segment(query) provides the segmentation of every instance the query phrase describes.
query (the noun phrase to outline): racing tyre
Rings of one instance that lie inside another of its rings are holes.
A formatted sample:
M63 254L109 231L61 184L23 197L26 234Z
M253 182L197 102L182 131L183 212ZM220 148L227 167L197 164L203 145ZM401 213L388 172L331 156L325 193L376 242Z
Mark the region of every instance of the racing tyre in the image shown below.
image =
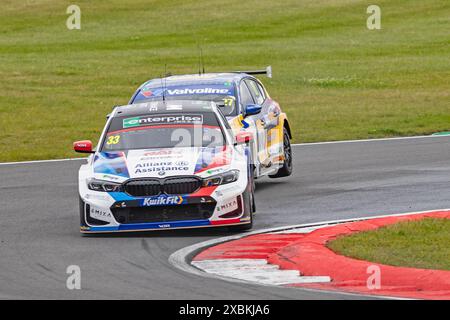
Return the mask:
M272 175L269 175L270 178L277 178L289 176L292 174L292 150L290 142L289 134L286 128L284 128L283 133L283 141L284 157L285 159L282 167L278 170L276 174Z
M79 195L79 204L80 220L80 224L82 225L86 225L85 219L84 216L85 204L81 197Z

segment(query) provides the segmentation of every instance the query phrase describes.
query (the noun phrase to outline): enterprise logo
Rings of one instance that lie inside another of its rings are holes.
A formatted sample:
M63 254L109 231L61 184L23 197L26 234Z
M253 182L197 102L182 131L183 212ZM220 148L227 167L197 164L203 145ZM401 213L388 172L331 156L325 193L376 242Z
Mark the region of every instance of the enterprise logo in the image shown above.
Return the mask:
M203 124L203 115L191 114L193 115L152 115L136 117L123 119L123 128L137 127L142 126L164 124Z

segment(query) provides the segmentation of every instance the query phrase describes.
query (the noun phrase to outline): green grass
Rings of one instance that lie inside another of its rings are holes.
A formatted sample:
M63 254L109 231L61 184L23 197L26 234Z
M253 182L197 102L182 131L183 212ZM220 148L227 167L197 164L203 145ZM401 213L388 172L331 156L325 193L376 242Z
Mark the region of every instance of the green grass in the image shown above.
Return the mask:
M251 0L209 1L185 0L161 1L127 0L76 0L82 11L82 29L69 31L66 27L66 7L74 1L58 0L2 0L0 6L0 129L0 161L26 160L75 156L71 149L71 141L79 139L97 140L107 114L115 104L125 104L138 85L148 79L162 74L166 62L171 73L191 73L197 70L198 53L197 43L202 43L207 71L258 68L271 64L274 70L274 79L263 79L271 94L287 112L294 128L294 142L305 142L427 134L450 129L450 2L445 0L377 0L382 12L382 31L369 31L366 27L366 7L373 2L354 0Z
M341 237L333 241L328 244L329 248L340 254L358 259L389 265L429 269L450 270L450 219L437 219L427 218L417 221L403 222L371 231L358 233L348 236Z

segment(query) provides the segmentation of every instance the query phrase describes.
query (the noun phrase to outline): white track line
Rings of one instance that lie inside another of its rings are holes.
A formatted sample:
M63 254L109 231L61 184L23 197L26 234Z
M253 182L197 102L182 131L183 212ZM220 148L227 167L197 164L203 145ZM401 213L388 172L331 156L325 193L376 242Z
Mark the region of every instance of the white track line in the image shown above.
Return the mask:
M270 265L266 259L213 259L209 260L192 261L191 264L200 269L208 273L229 277L251 282L274 285L302 284L307 283L317 283L330 282L331 278L327 276L302 276L298 270L281 270L278 265L271 264Z
M171 254L168 260L172 266L185 272L208 278L213 278L236 283L255 284L255 282L244 279L239 279L211 273L206 273L201 269L191 264L191 260L199 253L209 247L255 234L268 233L273 233L286 231L288 232L303 228L313 228L325 225L332 225L340 223L352 222L385 217L390 216L400 216L416 214L420 214L438 211L449 211L450 207L446 209L438 209L416 212L409 212L397 214L393 214L370 216L356 218L324 221L320 222L286 226L257 230L240 234L213 239L195 244L181 249ZM345 295L365 297L376 298L383 298L403 300L403 298L374 295L367 295L336 291L332 291L304 288L298 288L298 290L302 290L314 292L324 292ZM273 286L273 284L267 283L257 283L260 285L269 286Z
M304 143L292 144L292 146L310 146L321 145L334 144L355 143L377 142L389 141L406 140L418 139L433 138L445 138L443 137L449 138L450 134L448 135L435 135L417 136L403 137L381 138L370 139L350 140L332 141L318 142Z
M40 160L26 161L12 162L8 162L0 163L0 166L14 165L33 164L45 163L58 162L74 161L83 160L87 160L87 158L68 158L64 159L60 159Z
M312 146L319 145L336 144L355 143L378 142L388 141L405 140L417 139L450 137L450 135L429 135L427 136L420 136L404 137L384 138L372 139L350 140L334 141L305 143L291 144L295 147L300 146ZM81 160L85 160L88 158L68 158L66 159L58 159L40 160L28 161L8 162L0 163L0 166L12 165L29 164L35 164L53 162L76 161Z

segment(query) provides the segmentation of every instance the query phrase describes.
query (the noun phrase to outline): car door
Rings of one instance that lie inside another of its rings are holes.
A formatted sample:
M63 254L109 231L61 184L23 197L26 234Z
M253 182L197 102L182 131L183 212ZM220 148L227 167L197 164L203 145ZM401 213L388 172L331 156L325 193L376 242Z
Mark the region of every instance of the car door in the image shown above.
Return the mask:
M257 131L258 139L258 157L261 164L265 167L270 167L272 163L272 156L270 152L270 131L275 127L274 122L272 117L269 117L269 111L270 103L266 97L264 91L260 89L258 84L254 79L248 78L244 80L252 96L255 103L262 106L262 110L259 114L252 116L254 120Z

